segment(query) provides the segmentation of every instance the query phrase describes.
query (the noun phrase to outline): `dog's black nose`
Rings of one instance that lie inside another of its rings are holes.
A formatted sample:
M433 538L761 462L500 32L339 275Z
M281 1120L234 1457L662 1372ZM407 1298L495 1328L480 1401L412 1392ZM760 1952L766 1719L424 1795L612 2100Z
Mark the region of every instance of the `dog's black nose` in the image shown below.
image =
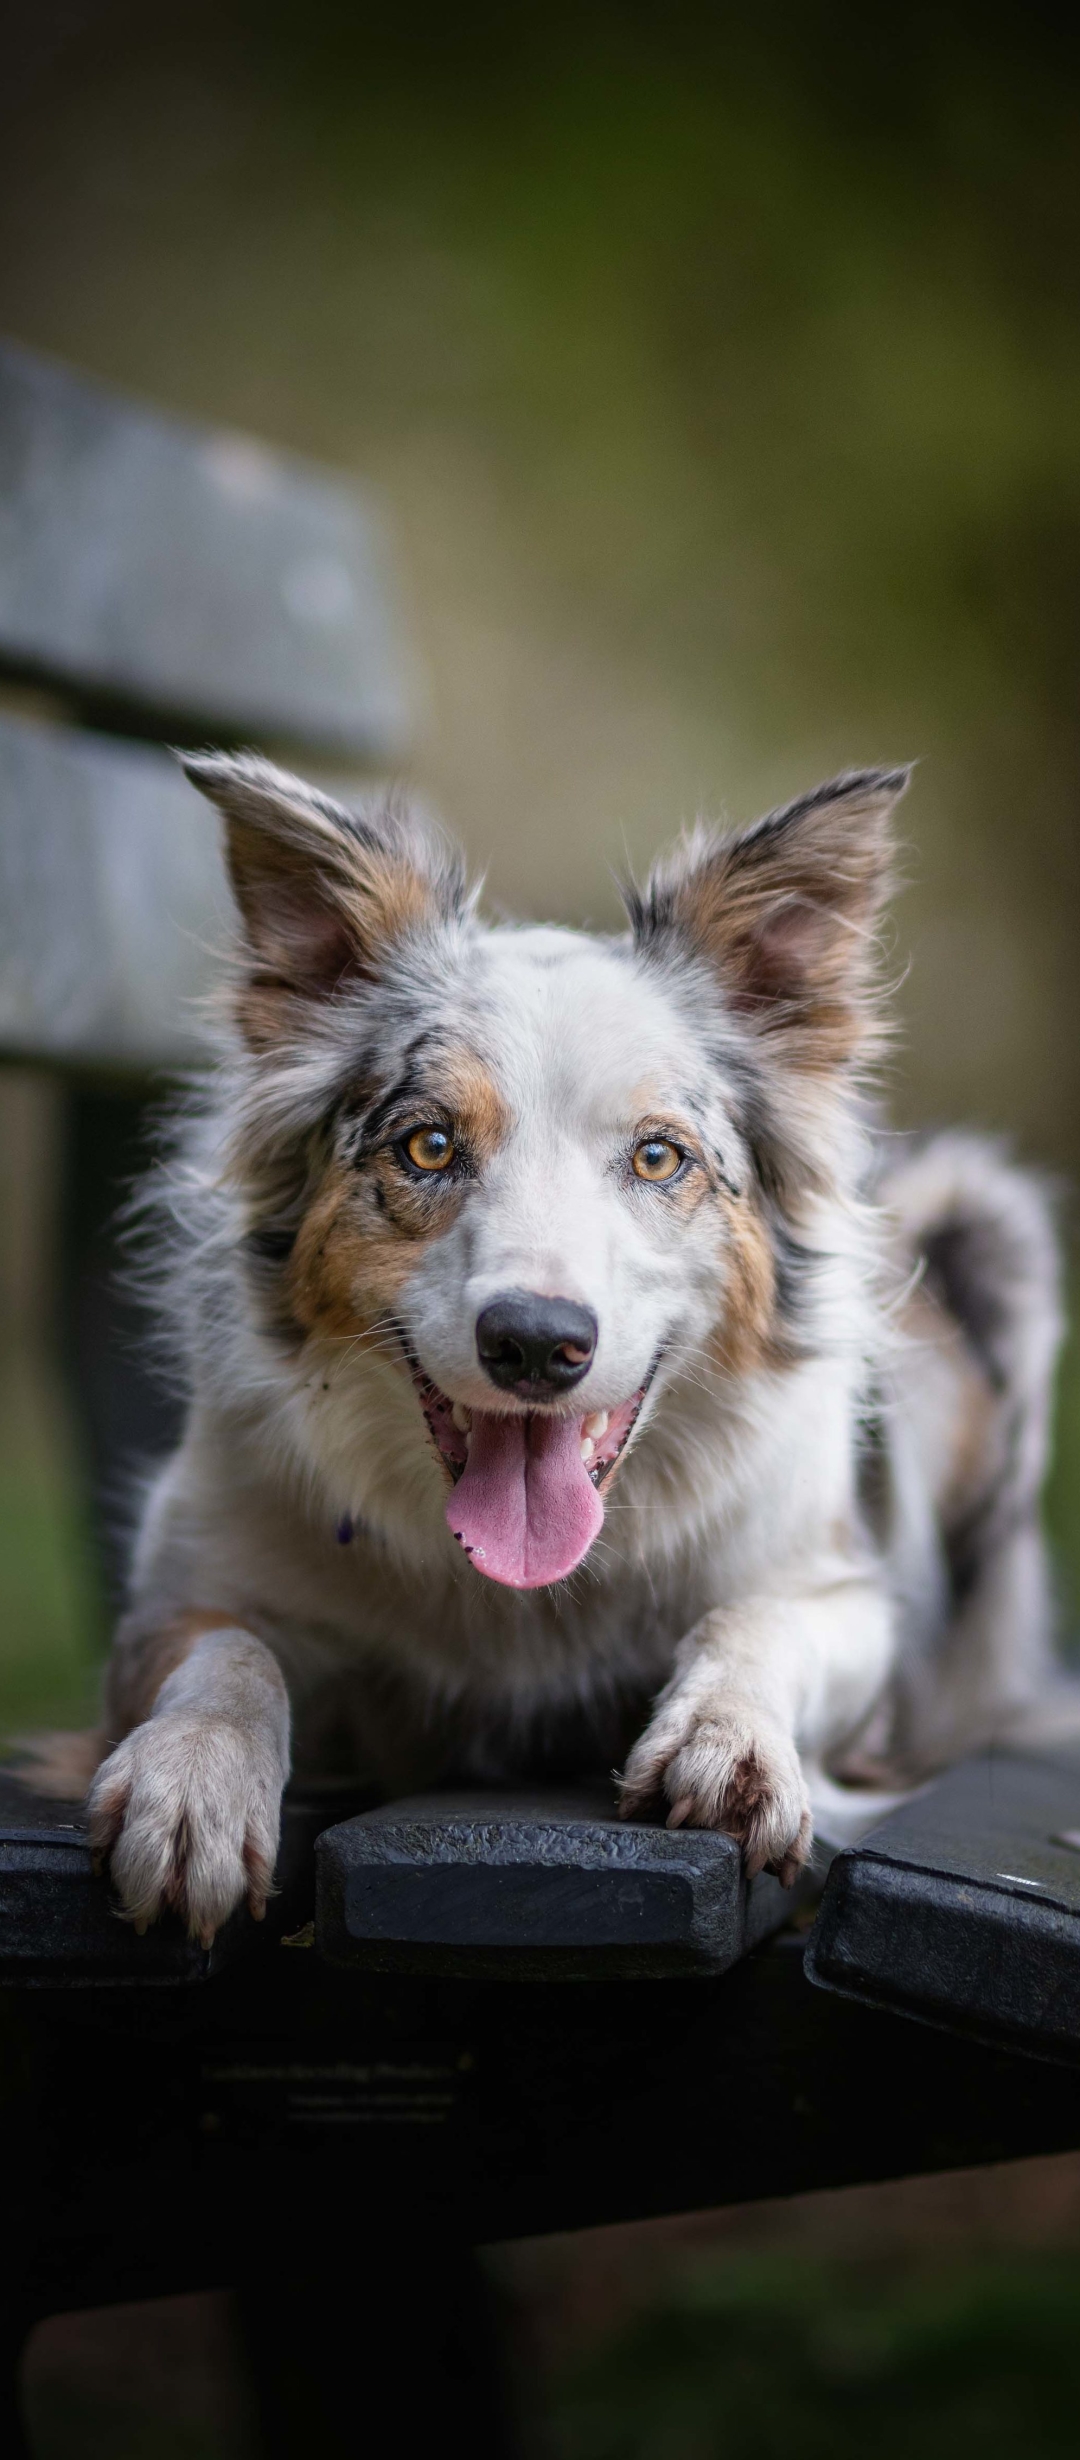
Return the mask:
M526 1399L544 1400L572 1387L588 1372L595 1350L599 1326L592 1311L576 1302L523 1291L508 1291L483 1310L477 1321L477 1352L487 1374L498 1387Z

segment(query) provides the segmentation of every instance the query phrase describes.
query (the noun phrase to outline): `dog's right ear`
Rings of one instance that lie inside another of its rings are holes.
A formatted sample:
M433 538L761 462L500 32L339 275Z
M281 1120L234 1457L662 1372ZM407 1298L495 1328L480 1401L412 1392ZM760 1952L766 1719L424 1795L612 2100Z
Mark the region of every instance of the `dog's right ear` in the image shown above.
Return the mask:
M240 1026L253 1047L267 1047L297 1025L302 1008L328 1000L351 983L376 976L392 944L462 915L466 904L463 874L455 861L441 857L386 804L362 816L254 754L181 754L182 765L191 782L218 807L224 817L226 861L244 932L247 977L239 1006Z
M728 1005L778 1058L803 1072L819 1073L845 1065L872 1047L875 1027L874 973L875 925L889 885L891 815L911 775L906 768L848 772L730 837L699 830L672 858L657 865L644 892L630 891L628 902L636 946L645 957L692 956L709 968Z

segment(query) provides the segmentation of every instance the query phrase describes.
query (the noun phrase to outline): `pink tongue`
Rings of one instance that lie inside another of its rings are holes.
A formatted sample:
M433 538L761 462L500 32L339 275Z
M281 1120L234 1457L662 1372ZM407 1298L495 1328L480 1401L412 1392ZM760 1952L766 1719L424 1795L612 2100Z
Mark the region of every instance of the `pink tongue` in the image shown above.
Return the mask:
M473 1414L471 1441L466 1465L445 1510L448 1523L475 1567L489 1578L516 1588L540 1587L561 1579L579 1564L603 1523L603 1506L580 1456L580 1419L552 1419L540 1413L515 1418L481 1411Z

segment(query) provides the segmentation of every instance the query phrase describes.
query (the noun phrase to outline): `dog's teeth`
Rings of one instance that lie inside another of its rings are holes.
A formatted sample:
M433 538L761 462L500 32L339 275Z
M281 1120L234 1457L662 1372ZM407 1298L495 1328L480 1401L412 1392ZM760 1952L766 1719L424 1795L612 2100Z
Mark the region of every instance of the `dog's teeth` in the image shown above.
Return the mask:
M467 1406L458 1402L453 1404L451 1415L454 1427L461 1433L467 1433L471 1427L471 1413Z
M581 1457L584 1463L591 1461L595 1451L595 1444L589 1435L583 1435L581 1439Z
M611 1414L606 1410L599 1410L586 1417L583 1422L583 1436L600 1439L607 1431Z
M471 1428L465 1432L465 1448L467 1454L471 1449L471 1445L472 1437Z

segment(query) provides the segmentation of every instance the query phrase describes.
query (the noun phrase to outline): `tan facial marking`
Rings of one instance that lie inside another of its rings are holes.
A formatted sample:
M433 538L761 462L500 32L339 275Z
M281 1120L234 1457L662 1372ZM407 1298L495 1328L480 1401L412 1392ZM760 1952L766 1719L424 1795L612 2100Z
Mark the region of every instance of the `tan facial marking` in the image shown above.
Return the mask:
M359 1170L342 1162L333 1162L300 1227L286 1277L287 1298L294 1320L307 1332L334 1338L356 1338L381 1325L417 1264L419 1251L446 1233L457 1213L466 1183L434 1170L411 1175L390 1145ZM413 1118L401 1123L401 1133L444 1120L456 1146L480 1169L509 1132L510 1113L483 1064L466 1050L443 1053L432 1073L430 1118L425 1118L424 1097L418 1095Z
M691 1123L675 1114L655 1107L642 1107L632 1132L631 1171L643 1190L651 1186L663 1189L665 1204L675 1205L687 1219L709 1194L710 1180L700 1139ZM676 1148L680 1157L686 1153L697 1166L679 1174L679 1167L653 1170L639 1166L645 1148L654 1143ZM638 1091L651 1093L655 1105L655 1087L642 1087Z
M709 1348L713 1363L728 1375L740 1375L787 1362L786 1346L778 1336L775 1314L776 1291L774 1258L767 1230L753 1206L744 1198L724 1197L722 1201L727 1235L725 1259L726 1283L723 1314L710 1339Z
M448 1050L439 1063L438 1082L442 1100L452 1112L460 1140L467 1145L475 1160L481 1165L492 1158L509 1135L512 1123L510 1109L481 1060L466 1048Z
M378 1156L368 1177L361 1177L349 1166L335 1162L300 1227L285 1281L291 1313L306 1332L339 1338L361 1335L385 1316L417 1262L417 1244L440 1235L451 1215L440 1202L437 1215L419 1192L410 1186L391 1157Z
M705 1200L718 1204L725 1237L725 1302L723 1315L707 1345L713 1362L727 1376L790 1363L789 1350L776 1324L775 1261L767 1230L750 1198L717 1187L696 1130L689 1120L663 1109L657 1086L645 1080L635 1089L642 1106L635 1132L635 1144L651 1136L673 1139L702 1165L662 1188L665 1202L678 1205L688 1217Z

